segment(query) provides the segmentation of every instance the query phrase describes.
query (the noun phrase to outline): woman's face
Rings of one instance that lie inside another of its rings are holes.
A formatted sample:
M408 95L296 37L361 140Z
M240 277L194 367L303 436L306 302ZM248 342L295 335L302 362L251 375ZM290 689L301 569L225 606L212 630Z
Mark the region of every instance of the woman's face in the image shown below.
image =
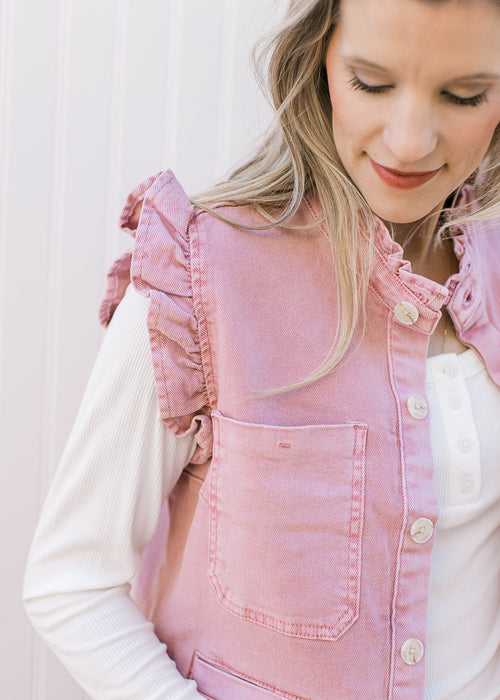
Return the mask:
M409 223L442 206L447 196L463 183L484 158L496 127L500 121L500 7L491 0L452 0L440 3L428 3L421 0L342 0L340 20L333 34L326 56L326 66L333 112L333 134L339 155L346 169L374 212L382 218L395 223Z

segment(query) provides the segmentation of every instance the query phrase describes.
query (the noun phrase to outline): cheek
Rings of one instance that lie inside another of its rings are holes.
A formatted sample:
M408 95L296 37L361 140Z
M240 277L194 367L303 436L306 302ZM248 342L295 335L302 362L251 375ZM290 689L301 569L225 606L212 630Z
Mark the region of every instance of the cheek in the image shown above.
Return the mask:
M353 114L352 99L352 90L346 83L345 75L341 74L340 68L336 65L331 66L328 76L330 100L332 108L332 123L334 139L338 148L344 142L347 137L349 132Z
M476 166L484 158L491 144L496 129L500 127L499 116L495 112L491 117L481 121L466 130L461 139L461 149L465 158L474 159L477 161Z
M347 144L358 145L363 142L369 129L370 117L368 111L361 108L351 90L347 89L333 89L330 93L332 105L332 126L334 139L339 150Z
M347 110L344 97L341 90L334 86L330 85L330 100L332 108L332 123L335 130L343 124L345 119L344 115ZM333 85L336 85L335 81Z
M358 91L351 88L346 80L345 75L337 75L333 74L329 87L330 97L332 108L332 120L333 136L340 156L345 155L348 148L351 155L365 150L368 145L373 144L381 116L375 108L375 104Z

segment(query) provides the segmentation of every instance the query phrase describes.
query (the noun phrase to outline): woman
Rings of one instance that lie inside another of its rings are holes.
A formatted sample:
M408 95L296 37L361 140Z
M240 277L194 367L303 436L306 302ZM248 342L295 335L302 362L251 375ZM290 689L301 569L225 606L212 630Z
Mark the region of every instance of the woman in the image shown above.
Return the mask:
M496 262L500 251L500 3L496 0L305 0L293 2L283 25L270 41L269 81L278 121L255 158L192 205L169 171L151 178L131 192L122 215L122 227L135 235L134 249L114 264L100 316L104 324L114 317L36 533L26 577L25 600L32 620L87 691L96 698L167 698L356 700L366 698L491 700L500 697L499 529L500 285ZM144 555L132 602L128 588L167 494L170 503ZM143 330L146 313L154 377Z

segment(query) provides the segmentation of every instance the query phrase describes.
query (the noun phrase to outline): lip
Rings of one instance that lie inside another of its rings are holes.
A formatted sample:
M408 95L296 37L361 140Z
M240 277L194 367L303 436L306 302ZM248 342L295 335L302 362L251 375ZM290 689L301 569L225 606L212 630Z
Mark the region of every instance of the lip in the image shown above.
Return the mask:
M372 166L384 183L396 188L403 189L412 189L418 187L432 179L442 168L431 171L415 172L408 172L400 171L385 167L374 161L369 157Z

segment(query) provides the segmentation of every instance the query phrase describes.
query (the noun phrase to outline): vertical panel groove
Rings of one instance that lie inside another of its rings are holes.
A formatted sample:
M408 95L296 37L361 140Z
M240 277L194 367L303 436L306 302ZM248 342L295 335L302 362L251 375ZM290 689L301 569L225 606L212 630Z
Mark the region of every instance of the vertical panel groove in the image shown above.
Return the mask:
M120 204L123 151L124 145L124 119L126 104L126 66L128 41L129 21L130 0L115 0L115 24L113 66L111 92L111 109L109 139L108 163L107 202L105 225L104 277L110 262L116 256L117 244L117 239L119 232L116 219Z
M48 300L47 327L45 349L44 394L41 464L43 478L41 484L42 491L45 492L53 475L55 457L56 395L58 364L58 356L62 291L61 285L63 261L64 221L64 208L67 173L67 148L70 72L71 20L72 0L61 0L60 7L58 57L58 69L56 83L56 98L54 128L54 151L52 176L48 268Z
M3 387L5 332L6 285L7 245L8 180L10 149L9 151L11 118L13 43L13 0L4 0L1 19L0 50L0 195L0 213L0 419L3 412Z
M237 46L238 27L237 26L239 5L232 0L225 0L224 15L224 23L222 39L221 64L219 92L219 111L217 145L215 171L218 177L229 167L232 158L231 147L232 126L234 118L234 111L233 107L235 78L234 71Z
M181 78L182 73L181 66L181 61L184 27L184 11L183 0L170 0L168 16L169 25L167 34L168 48L168 55L167 59L168 69L165 98L165 122L163 163L174 171L177 167L178 150L177 145L179 139L180 96Z
M39 466L39 476L40 502L43 501L55 467L56 452L55 448L56 436L58 360L59 340L59 329L61 302L61 286L63 243L64 201L67 160L67 143L69 95L70 47L71 25L71 0L61 0L59 11L55 116L54 125L54 149L51 193L50 216L47 294L47 315L41 419L41 450ZM44 700L48 697L47 678L47 648L37 634L34 645L32 700Z
M92 330L74 312L86 304L89 277L97 279L102 261L107 266L122 241L116 223L122 180L136 179L137 163L156 169L159 156L167 166L183 170L183 179L220 171L229 166L235 142L244 134L256 100L252 95L234 118L234 99L247 99L237 73L243 46L254 34L243 0L218 0L213 2L174 0L94 0L78 3L68 0L52 0L32 16L33 0L0 0L0 416L11 418L2 425L10 433L5 463L15 465L15 470L6 470L9 487L3 494L4 510L10 517L11 538L8 545L18 555L17 578L38 501L42 502L57 465L59 438L80 380L74 366L94 353ZM90 700L81 689L71 690L73 682L39 636L29 629L20 604L9 605L5 645L14 666L9 667L10 694L37 700L71 697ZM29 428L37 438L27 442L26 395L18 386L31 388ZM97 173L99 187L81 197L90 175ZM66 234L69 225L86 234L93 227L87 240ZM197 82L197 67L209 67L207 83ZM141 102L131 106L138 77L141 81ZM71 267L65 263L83 256L86 263ZM79 336L70 339L66 315ZM285 0L259 0L256 7L274 4ZM210 98L205 104L196 97L199 89ZM151 21L164 22L167 15L167 25L151 27ZM34 184L35 196L30 197L27 184ZM26 497L29 496L30 518L26 517ZM23 267L20 285L17 265ZM16 358L16 344L24 351ZM34 182L32 167L41 180ZM158 114L164 105L165 120Z

